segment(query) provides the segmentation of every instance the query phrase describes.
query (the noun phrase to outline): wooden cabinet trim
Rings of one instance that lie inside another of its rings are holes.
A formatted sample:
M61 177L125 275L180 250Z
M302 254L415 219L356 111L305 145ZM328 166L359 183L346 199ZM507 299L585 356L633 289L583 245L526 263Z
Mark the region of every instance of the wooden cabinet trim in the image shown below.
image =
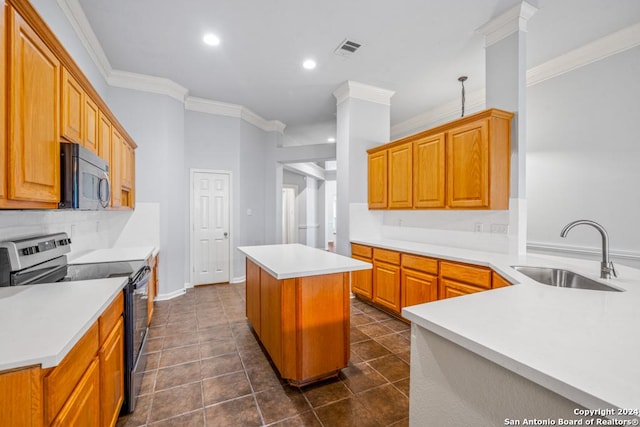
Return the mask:
M495 272L492 271L492 288L498 288L511 286L512 284L500 275Z
M115 426L124 398L124 325L124 319L120 316L117 322L106 339L99 352L100 372L100 393L102 426Z

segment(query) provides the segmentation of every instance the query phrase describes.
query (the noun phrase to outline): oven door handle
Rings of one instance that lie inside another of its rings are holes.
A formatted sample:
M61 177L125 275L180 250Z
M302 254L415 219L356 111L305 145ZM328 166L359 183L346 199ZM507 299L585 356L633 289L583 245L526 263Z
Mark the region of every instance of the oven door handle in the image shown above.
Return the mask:
M134 284L134 289L138 289L139 287L143 287L148 282L149 278L147 277L146 277L151 270L150 266L145 266L139 270L136 274L132 280L133 286Z

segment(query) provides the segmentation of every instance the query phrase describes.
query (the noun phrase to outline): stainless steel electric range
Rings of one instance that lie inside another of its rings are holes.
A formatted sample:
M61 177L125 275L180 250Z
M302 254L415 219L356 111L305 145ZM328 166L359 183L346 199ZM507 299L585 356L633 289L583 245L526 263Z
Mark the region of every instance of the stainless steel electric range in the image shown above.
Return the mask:
M145 260L69 265L66 255L70 250L71 240L65 232L55 234L26 237L0 243L0 286L15 286L41 284L50 284L54 287L56 282L90 280L117 277L128 277L127 282L123 289L125 306L124 310L125 340L124 352L125 376L125 396L122 414L133 412L140 387L142 374L146 365L145 347L148 328L147 319L147 285L149 278L150 269Z

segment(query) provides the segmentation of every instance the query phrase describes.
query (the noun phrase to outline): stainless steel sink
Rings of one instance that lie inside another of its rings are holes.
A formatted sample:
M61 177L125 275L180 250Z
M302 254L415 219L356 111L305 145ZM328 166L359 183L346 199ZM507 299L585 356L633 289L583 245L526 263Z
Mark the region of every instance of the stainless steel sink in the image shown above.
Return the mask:
M619 292L623 291L567 270L544 267L520 266L512 266L512 268L519 272L540 283L553 286L568 288L584 289Z

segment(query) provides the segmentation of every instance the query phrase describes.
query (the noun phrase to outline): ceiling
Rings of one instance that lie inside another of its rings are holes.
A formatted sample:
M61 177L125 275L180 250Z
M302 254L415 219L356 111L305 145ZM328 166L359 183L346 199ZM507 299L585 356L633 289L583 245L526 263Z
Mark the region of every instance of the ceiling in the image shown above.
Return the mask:
M400 0L396 1L374 0L183 0L78 0L114 69L168 78L189 89L189 95L246 106L267 120L279 120L293 128L335 121L336 101L331 93L347 79L395 91L391 104L391 124L394 125L460 96L460 85L456 77L467 74L466 89L472 91L484 88L484 59L483 36L474 31L492 18L520 3L516 0ZM539 10L528 24L528 67L535 66L594 40L640 21L640 0L530 0ZM364 46L350 59L335 55L334 51L346 37ZM201 40L205 32L215 32L223 42L217 47L205 46ZM310 57L317 61L317 69L310 71L301 68L303 60Z

